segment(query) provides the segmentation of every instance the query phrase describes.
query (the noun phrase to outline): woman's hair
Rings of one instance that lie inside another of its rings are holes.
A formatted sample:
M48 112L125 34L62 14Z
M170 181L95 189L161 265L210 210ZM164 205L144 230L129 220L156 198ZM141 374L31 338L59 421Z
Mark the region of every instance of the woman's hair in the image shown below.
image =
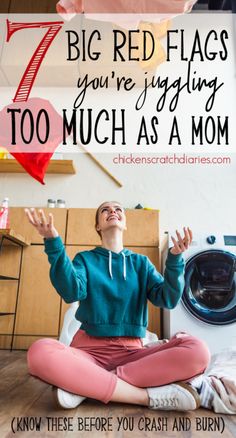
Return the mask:
M113 202L111 203L117 203L115 204L121 205L120 202L116 201L105 201L101 204L100 204L96 211L95 216L95 229L98 234L99 234L100 238L102 237L100 231L97 230L97 226L99 221L99 211L101 207L105 204L109 203Z

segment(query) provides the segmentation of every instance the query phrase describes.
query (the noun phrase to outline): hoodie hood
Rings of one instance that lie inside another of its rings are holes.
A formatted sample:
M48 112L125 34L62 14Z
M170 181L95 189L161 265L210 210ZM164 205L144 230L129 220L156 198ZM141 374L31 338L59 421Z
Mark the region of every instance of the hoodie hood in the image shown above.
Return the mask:
M123 259L123 277L125 281L127 276L126 261L126 257L132 255L132 251L129 250L125 248L120 252L118 253L112 251L105 248L100 247L96 247L93 251L96 253L105 257L108 259L108 268L110 277L113 279L112 262L113 259L118 259L122 257Z

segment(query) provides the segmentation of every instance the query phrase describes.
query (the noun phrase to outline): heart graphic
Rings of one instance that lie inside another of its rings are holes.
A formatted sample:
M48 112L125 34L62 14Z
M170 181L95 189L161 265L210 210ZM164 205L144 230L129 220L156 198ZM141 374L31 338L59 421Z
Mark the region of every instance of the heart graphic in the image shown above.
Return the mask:
M1 146L6 148L11 155L18 161L31 176L44 185L44 177L51 157L63 139L63 120L49 101L38 97L29 99L25 102L15 102L4 107L0 112L0 142Z

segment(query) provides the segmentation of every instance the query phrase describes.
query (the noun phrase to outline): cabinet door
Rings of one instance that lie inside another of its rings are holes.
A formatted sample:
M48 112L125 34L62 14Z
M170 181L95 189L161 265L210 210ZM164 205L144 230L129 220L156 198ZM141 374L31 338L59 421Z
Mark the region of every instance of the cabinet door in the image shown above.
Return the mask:
M73 208L68 211L67 233L66 238L66 245L92 245L96 246L101 244L100 238L95 229L95 215L96 209L90 208Z
M126 211L127 223L127 230L124 234L124 245L141 246L147 247L152 246L159 246L159 212L156 210L142 210L135 209ZM66 244L73 245L100 245L101 243L99 236L95 230L95 217L96 209L69 209L68 214L68 224L67 229Z
M21 250L20 246L4 238L0 238L1 242L0 259L0 275L17 278L19 274L20 262Z
M124 234L124 245L146 247L159 246L159 211L155 210L132 209L134 210L126 210L127 226L127 230Z
M22 271L19 296L17 313L15 334L22 335L58 336L59 328L59 320L61 299L51 284L49 277L49 266L43 245L36 245L25 248L23 258Z
M25 214L23 207L10 207L9 214L10 228L14 229L18 234L20 234L33 244L43 244L43 239L29 222ZM65 233L66 227L67 211L66 209L54 208L51 209L47 208L42 208L47 216L49 212L53 214L54 218L54 222L57 229L64 242L65 240Z
M16 298L19 272L20 264L21 248L17 245L3 238L0 254L0 275L6 277L10 277L11 279L3 278L5 279L0 279L0 312L15 313ZM1 327L2 325L1 316L0 318ZM0 334L4 332L0 330Z
M0 348L10 348L11 342L11 337L13 329L14 323L14 315L16 307L17 293L19 272L20 264L21 248L17 245L11 242L6 239L2 239L2 245L0 253L0 275L5 277L0 279L0 313L7 313L0 316ZM5 278L10 276L10 279Z
M0 312L5 313L14 313L15 311L16 300L17 294L17 285L18 287L17 281L13 280L0 280Z
M7 335L8 335L12 334L14 319L14 315L1 315L0 320L0 334Z
M160 337L161 333L160 326L160 320L161 316L160 313L160 309L154 306L150 303L148 303L149 315L149 321L148 330L155 333ZM135 252L146 255L149 257L152 262L157 268L159 271L159 252L158 248L154 248L132 247L128 247ZM85 250L89 250L92 248L89 246L67 246L67 253L72 260L75 255L79 252ZM70 305L63 302L61 310L61 316L60 327L62 328L64 317L66 311Z

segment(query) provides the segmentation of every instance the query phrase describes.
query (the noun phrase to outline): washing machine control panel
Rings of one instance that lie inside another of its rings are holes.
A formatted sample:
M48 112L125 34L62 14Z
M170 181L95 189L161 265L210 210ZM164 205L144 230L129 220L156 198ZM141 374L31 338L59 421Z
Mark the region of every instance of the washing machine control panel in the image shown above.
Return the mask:
M236 235L230 234L226 234L215 232L211 233L209 230L208 233L203 233L198 235L194 233L194 237L192 242L188 249L184 254L186 260L193 255L201 251L212 250L223 250L231 252L236 255ZM171 235L169 232L169 248L173 246L171 239Z
M217 238L216 235L208 235L206 238L205 242L210 245L214 245L215 244L220 247L229 246L233 247L234 245L236 248L236 235L217 235Z
M225 245L230 246L236 246L236 236L234 235L224 235L223 238L224 236L224 241Z
M194 237L193 241L186 253L185 258L191 257L197 253L202 251L211 250L220 250L227 251L231 252L236 255L236 235L228 233L228 234L214 232L212 233L208 231L208 233L202 233L202 235Z
M213 245L216 241L216 237L213 235L211 235L207 237L206 240L208 244Z

